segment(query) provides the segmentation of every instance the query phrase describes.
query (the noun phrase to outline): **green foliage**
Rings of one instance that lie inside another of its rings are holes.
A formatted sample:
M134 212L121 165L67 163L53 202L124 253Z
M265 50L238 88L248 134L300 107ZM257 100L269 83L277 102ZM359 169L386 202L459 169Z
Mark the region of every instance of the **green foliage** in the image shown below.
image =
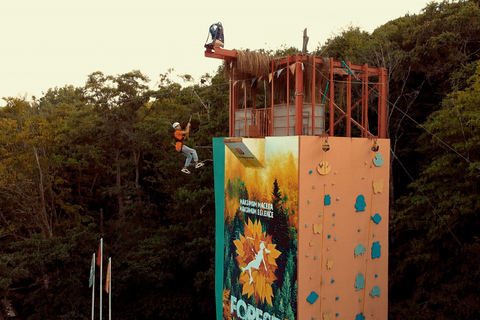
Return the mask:
M328 39L323 47L317 50L316 54L325 57L332 57L337 60L344 61L353 61L356 63L363 63L362 58L370 37L369 33L362 30L358 27L350 26L341 31L339 35L337 35L332 39Z
M84 319L91 316L91 290L88 286L91 257L98 247L100 237L104 237L104 280L107 256L112 256L114 317L121 319L161 319L212 318L214 313L214 208L213 171L210 163L190 176L180 173L185 158L174 150L172 122L178 121L186 122L192 114L192 134L187 144L197 149L201 160L211 158L211 136L226 136L228 89L219 76L209 77L210 85L183 88L164 77L157 89L149 89L147 78L138 71L111 77L98 71L90 75L84 88L65 87L48 90L44 97L33 102L10 98L0 110L0 205L0 296L8 296L23 319ZM98 315L99 296L96 291L96 311ZM107 299L104 294L104 315L107 311ZM99 273L97 266L96 279L98 289Z
M392 226L393 262L397 267L393 270L392 285L393 292L391 304L395 311L403 311L405 303L421 314L417 319L449 319L457 317L464 319L473 319L479 317L480 303L476 282L480 281L479 256L480 243L477 234L480 226L477 218L480 207L478 192L480 188L480 128L480 62L475 62L475 73L471 75L464 90L452 93L443 103L442 109L430 115L425 125L427 132L419 139L423 146L419 149L428 156L428 164L424 167L419 179L411 186L412 194L399 199L401 211L395 215ZM428 312L420 312L424 308Z
M169 79L172 69L160 76L159 86L151 88L147 77L137 70L116 76L95 72L88 76L85 86L78 88L71 86L50 89L39 100L5 99L0 111L0 295L9 297L23 319L84 319L90 317L91 290L88 286L91 256L97 249L100 236L105 240L104 257L112 256L114 317L120 319L214 319L214 234L213 171L210 163L190 176L179 174L184 158L174 150L171 125L175 120L185 124L192 116L192 134L186 144L197 149L201 159L212 159L211 138L225 136L228 131L228 85L222 77L221 67L215 75L204 75L204 83L183 87ZM391 205L389 319L479 319L480 243L478 236L480 145L480 66L480 12L479 1L430 2L420 14L407 15L386 23L370 34L350 25L315 51L317 56L387 68L389 81L388 132L393 152L403 162L392 161L391 199L399 201ZM283 251L278 263L284 265L283 283L274 284L276 308L290 319L295 312L298 285L296 281L295 254ZM273 185L275 214L282 218L272 227L288 236L278 239L278 247L296 246L296 233L288 225L288 217L292 214L279 185ZM239 276L231 250L226 250L226 287L236 296L241 296L241 287L231 282ZM228 181L227 195L235 192L248 199L248 192L241 181ZM278 56L297 54L300 50L286 45L275 51L257 50L262 53ZM236 217L225 231L227 243L233 230L243 232L244 224ZM272 313L275 307L266 306L266 311ZM407 189L411 176L416 180ZM96 295L96 314L100 298ZM185 74L184 81L193 80Z

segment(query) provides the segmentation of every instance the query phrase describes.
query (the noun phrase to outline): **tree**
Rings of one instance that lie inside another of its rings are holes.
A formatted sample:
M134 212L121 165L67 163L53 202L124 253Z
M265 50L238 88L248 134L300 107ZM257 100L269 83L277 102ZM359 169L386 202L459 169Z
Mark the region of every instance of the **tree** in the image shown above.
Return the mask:
M474 319L479 317L480 304L477 285L480 280L478 269L480 261L480 242L477 236L480 225L477 217L480 204L478 193L480 186L480 130L478 124L480 120L480 62L475 62L475 73L469 78L468 85L464 90L454 92L443 102L442 109L432 114L424 126L427 131L421 138L423 145L420 149L427 157L429 164L422 170L420 178L410 186L414 191L400 200L402 210L393 220L391 234L395 235L392 240L393 264L398 266L393 270L392 285L392 314L397 314L399 319L406 315L405 308L408 304L409 312L415 313L417 319L432 319L451 318Z

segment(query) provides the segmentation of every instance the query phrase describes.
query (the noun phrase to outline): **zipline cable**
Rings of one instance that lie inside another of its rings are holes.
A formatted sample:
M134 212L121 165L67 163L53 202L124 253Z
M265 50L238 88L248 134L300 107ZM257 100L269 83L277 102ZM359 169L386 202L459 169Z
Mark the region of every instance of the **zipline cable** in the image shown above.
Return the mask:
M428 198L420 187L416 180L413 179L413 178L403 164L396 155L392 149L390 149L390 150L392 154L412 181L415 185L419 191L426 200L432 209L433 211L442 222L447 229L449 233L453 236L454 240L461 246L459 247L464 247L447 224L443 218L442 220L442 218Z

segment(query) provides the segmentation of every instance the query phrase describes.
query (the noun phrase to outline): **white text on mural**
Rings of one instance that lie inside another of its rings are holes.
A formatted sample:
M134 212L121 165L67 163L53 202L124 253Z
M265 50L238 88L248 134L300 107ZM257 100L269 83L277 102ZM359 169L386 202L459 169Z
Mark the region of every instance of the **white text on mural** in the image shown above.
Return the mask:
M232 295L231 298L231 314L233 315L235 311L239 319L246 320L281 320L273 315L271 315L267 312L263 312L262 310L255 307L247 303L241 299L238 299Z
M247 199L240 199L239 202L240 202L240 206L239 210L242 212L266 217L273 218L273 205L270 203L249 200Z

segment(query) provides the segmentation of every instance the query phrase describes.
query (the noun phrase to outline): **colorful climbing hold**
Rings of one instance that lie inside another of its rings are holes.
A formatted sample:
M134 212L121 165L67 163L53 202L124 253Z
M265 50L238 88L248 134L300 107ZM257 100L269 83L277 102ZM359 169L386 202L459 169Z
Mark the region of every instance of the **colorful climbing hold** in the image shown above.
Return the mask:
M363 313L359 313L361 314L357 314L355 320L365 320L365 316L363 316Z
M371 291L370 294L371 297L374 298L376 296L380 297L380 287L376 286L374 286Z
M316 169L319 174L321 175L325 175L329 173L331 169L331 167L329 163L327 161L323 160L322 160L318 165Z
M370 218L375 222L373 223L379 224L382 219L382 217L377 213L372 217Z
M322 231L322 227L324 226L320 223L321 224L313 224L313 233L316 234L320 234Z
M333 259L327 259L326 266L326 267L328 270L332 269L333 265Z
M363 255L366 250L366 249L362 244L358 244L355 248L355 253L354 251L355 257L358 257L358 255Z
M383 192L383 179L379 179L381 180L373 181L372 184L374 194L381 193Z
M326 206L331 204L331 196L327 194L326 196L325 194L324 201L324 205Z
M379 258L381 257L381 244L380 246L379 241L377 241L372 244L372 250L371 248L372 254L372 259Z
M364 275L362 273L358 273L355 280L355 286L357 291L363 289L364 289L365 281Z
M380 167L382 164L383 166L384 161L383 156L379 153L377 153L373 159L374 160L372 160L375 166Z
M315 303L319 296L316 292L312 291L307 298L307 301L311 304Z
M366 204L365 199L366 198L362 195L358 195L360 196L357 196L355 205L356 211L356 212L365 211Z

